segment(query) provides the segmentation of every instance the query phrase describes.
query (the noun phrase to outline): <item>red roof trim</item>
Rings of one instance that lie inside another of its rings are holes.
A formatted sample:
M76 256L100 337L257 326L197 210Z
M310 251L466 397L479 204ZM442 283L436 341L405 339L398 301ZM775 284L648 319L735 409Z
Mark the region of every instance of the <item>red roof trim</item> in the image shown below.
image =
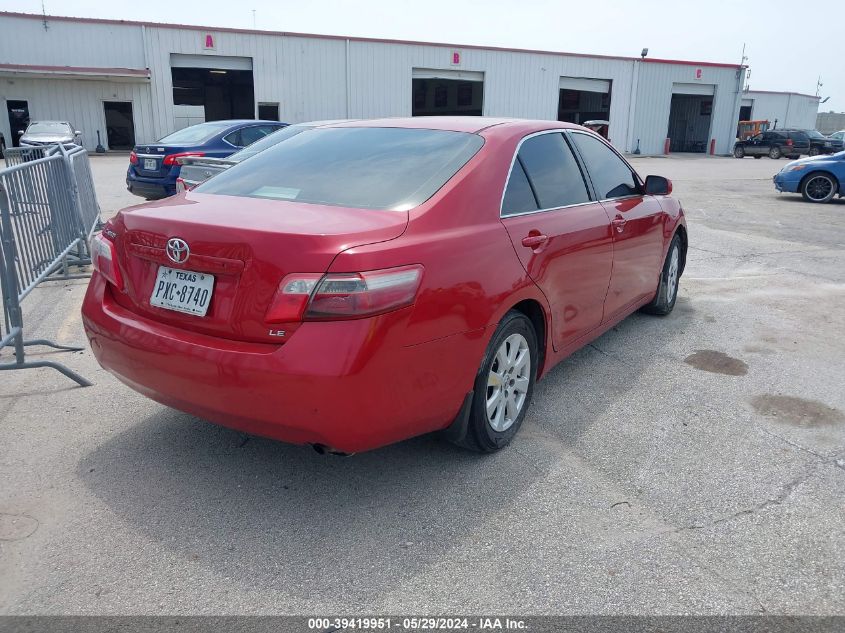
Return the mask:
M694 66L705 67L719 67L736 69L745 68L748 66L729 63L709 62L700 62L680 60L653 58L645 58L641 61L648 63L672 64Z
M777 94L798 96L811 98L814 99L821 99L821 97L816 95L811 95L803 93L787 91L779 91L757 90L751 90L743 92L744 95L748 95L756 93L765 94Z
M640 57L634 57L552 51L533 49L503 47L392 39L276 31L195 25L95 18L82 18L65 16L43 15L14 12L0 12L0 17L11 17L44 20L121 25L132 25L156 28L181 29L200 31L294 37L363 42L446 47L459 49L525 53L587 58L610 59L628 61L639 61ZM721 67L739 69L742 65L725 63L678 60L654 59L645 58L645 62L674 64L705 67Z
M147 69L118 68L98 67L51 66L47 65L32 65L0 63L0 70L9 70L29 72L67 72L89 74L112 75L140 76L149 77L151 72Z

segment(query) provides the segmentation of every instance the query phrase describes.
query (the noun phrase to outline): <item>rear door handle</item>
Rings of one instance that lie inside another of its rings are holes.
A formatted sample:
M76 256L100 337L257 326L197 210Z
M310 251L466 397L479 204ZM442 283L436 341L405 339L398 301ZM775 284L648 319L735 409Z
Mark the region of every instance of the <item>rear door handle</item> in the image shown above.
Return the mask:
M611 224L615 227L617 232L619 233L623 232L625 225L627 221L624 217L618 216L611 221Z
M544 234L540 234L532 232L532 233L522 239L522 245L529 248L535 249L545 244L549 240L548 236Z

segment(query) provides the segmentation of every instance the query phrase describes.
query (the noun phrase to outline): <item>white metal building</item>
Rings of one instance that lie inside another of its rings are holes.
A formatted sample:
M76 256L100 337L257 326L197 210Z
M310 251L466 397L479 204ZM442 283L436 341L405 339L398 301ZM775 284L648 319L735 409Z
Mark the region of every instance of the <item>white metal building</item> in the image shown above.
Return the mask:
M790 92L760 91L743 91L740 113L740 120L768 120L771 126L779 128L815 129L820 98L816 96Z
M841 130L845 130L845 112L838 113L831 111L817 114L816 129L823 134L830 134Z
M321 119L446 114L474 114L572 121L609 120L609 139L623 151L661 154L668 137L673 151L709 151L712 142L716 153L730 153L739 116L745 68L734 64L632 58L328 36L4 13L0 15L0 127L8 139L16 138L13 128L28 118L69 120L82 131L86 146L95 147L99 129L103 146L122 149L135 142L150 142L178 128L204 120L260 117L292 122Z

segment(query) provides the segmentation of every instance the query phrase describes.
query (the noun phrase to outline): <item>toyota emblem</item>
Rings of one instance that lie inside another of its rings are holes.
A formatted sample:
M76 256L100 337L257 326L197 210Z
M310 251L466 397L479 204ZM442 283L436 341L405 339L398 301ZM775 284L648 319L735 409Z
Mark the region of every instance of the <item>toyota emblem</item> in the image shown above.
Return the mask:
M183 263L188 260L190 253L190 249L186 241L180 238L172 238L168 240L166 247L166 253L169 259L173 262L179 264Z

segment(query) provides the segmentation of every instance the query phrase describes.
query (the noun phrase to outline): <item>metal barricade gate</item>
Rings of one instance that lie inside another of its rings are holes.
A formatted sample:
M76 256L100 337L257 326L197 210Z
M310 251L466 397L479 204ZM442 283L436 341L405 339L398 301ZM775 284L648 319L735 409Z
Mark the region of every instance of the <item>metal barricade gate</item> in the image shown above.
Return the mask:
M0 363L0 370L46 367L56 369L82 386L87 386L91 383L63 365L52 361L26 361L24 348L35 345L48 346L60 350L79 351L83 348L64 346L45 339L25 340L21 302L42 280L55 279L54 274L61 271L61 279L87 277L87 275L69 275L68 266L84 266L90 263L87 241L99 223L99 211L86 150L73 146L69 148L58 145L45 148L7 150L7 168L0 171L0 285L2 289L4 321L0 349L9 346L14 348L15 362Z

